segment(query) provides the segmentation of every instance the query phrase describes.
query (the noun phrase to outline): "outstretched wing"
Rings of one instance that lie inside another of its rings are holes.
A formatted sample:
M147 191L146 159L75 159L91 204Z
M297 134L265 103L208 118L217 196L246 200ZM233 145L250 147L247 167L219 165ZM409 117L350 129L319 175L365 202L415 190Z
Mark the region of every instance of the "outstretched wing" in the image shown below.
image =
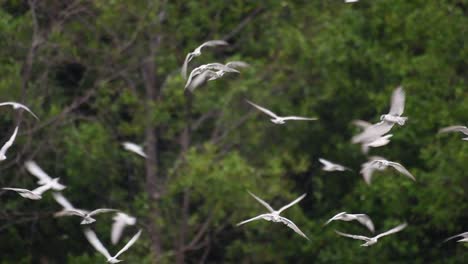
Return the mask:
M403 166L400 164L396 162L389 162L389 165L396 169L396 170L412 179L414 181L416 181L415 177Z
M302 200L306 195L305 193L303 194L290 203L282 207L278 210L278 213L280 213L290 207Z
M387 231L376 236L375 238L377 238L377 239L381 237L389 235L400 231L407 227L407 223L403 223L398 226Z
M105 213L111 212L115 212L119 211L115 209L101 208L99 209L97 209L92 211L88 214L89 216Z
M260 203L270 211L271 213L275 211L269 204L249 191L247 192L253 197Z
M228 45L228 43L226 41L222 40L212 40L205 42L198 47L196 48L195 52L201 52L202 48L205 47L219 46L224 45Z
M17 126L14 131L14 132L10 138L3 146L0 150L0 153L4 153L2 154L5 155L7 151L12 145L16 137L18 130L19 127Z
M237 226L239 226L247 223L253 221L261 219L263 219L269 215L270 214L262 214L260 215L259 215L255 217L248 219L238 223Z
M51 181L53 179L39 167L35 161L30 160L25 162L25 167L28 171L28 172L40 180L37 182L40 184L45 184Z
M182 76L186 81L187 77L187 72L188 64L191 60L193 57L192 53L189 53L187 54L181 69L181 74Z
M466 126L456 125L455 126L451 126L440 129L438 133L456 132L460 132L465 134L468 135L468 128Z
M324 225L327 225L331 222L335 220L339 217L347 213L345 212L341 212L337 214L328 220Z
M371 180L373 173L375 170L374 166L372 165L372 161L369 161L364 163L360 166L362 167L360 171L366 183L369 185L371 184Z
M15 109L21 108L25 110L31 114L32 116L38 120L40 119L26 106L20 103L14 102L3 102L5 103L0 103L0 106L10 105Z
M343 233L339 231L335 230L336 233L342 236L343 236L359 240L368 241L371 239L369 238L364 236L348 234L347 233Z
M358 222L365 226L373 233L375 232L374 225L372 221L368 215L364 214L357 214L353 215L355 216Z
M119 240L123 231L127 225L134 225L136 222L136 218L127 215L123 213L117 213L113 218L114 221L112 226L111 233L111 243L115 245Z
M67 210L63 210L55 214L56 217L63 216L74 216L72 215L83 217L86 215L81 211L76 209L65 209Z
M290 220L284 217L280 217L282 223L286 224L289 228L293 229L294 231L308 240L309 240L309 238Z
M276 114L269 110L254 103L248 100L246 100L249 104L253 106L259 110L270 116L274 118L278 118L278 116Z
M87 239L94 248L108 259L112 257L110 255L109 253L106 248L105 248L97 237L95 233L95 232L88 228L86 228L83 230Z
M465 233L458 234L450 237L444 240L443 242L446 242L452 239L457 237L461 237L468 238L468 232L463 232Z
M31 193L31 191L27 189L19 188L15 188L5 187L1 189L5 190L9 190L14 191L20 193Z
M401 116L402 115L404 111L405 101L405 93L402 87L403 86L400 86L396 88L392 94L391 105L391 107L389 113L391 115Z
M359 142L365 143L373 141L378 138L389 132L394 125L395 124L384 121L381 121L366 128L364 131L357 135L352 138L352 143L361 143Z
M250 66L249 64L242 61L231 61L233 62L229 62L224 65L227 67L236 69L239 68L245 68Z
M283 117L283 120L298 120L313 121L318 119L316 118L301 117L299 116L286 116L288 117Z
M114 258L118 258L118 256L119 256L126 251L137 241L141 234L142 230L139 230L125 246L116 254Z
M52 194L57 203L59 203L63 208L68 210L69 209L75 209L71 203L61 194L63 193L57 192L53 192Z

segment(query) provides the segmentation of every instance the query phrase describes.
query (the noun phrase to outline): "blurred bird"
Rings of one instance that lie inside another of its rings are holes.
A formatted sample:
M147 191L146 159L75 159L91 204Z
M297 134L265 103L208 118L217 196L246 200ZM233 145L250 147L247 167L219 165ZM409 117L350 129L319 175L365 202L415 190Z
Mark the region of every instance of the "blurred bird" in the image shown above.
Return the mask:
M26 106L20 103L14 102L2 102L4 103L0 103L0 107L1 106L11 105L15 110L19 109L23 109L30 113L32 116L38 120L40 119Z
M360 223L365 226L373 233L374 233L374 225L370 217L365 214L349 214L345 212L340 212L342 213L337 214L327 221L324 225L328 225L331 222L336 220L349 221L357 220Z
M58 212L54 214L55 217L59 217L64 216L66 215L65 211L70 210L78 211L82 213L82 214L86 214L90 212L85 210L75 208L63 195L61 192L53 192L52 194L57 203L59 203L63 208L63 210Z
M319 158L320 164L321 162L324 166L323 165L322 170L327 171L340 171L351 170L350 168L343 166L342 165L331 162L322 158Z
M248 103L264 113L274 118L270 119L274 124L285 124L285 121L292 120L297 120L310 121L317 120L317 118L310 118L295 116L291 116L281 117L277 115L271 111L252 102L248 100L246 100L247 102Z
M459 242L468 242L468 232L463 232L465 233L458 234L454 236L452 236L444 240L443 242L446 242L454 238L458 237L462 237L462 239L456 241Z
M290 220L284 217L280 216L280 213L290 207L302 200L306 195L305 193L290 203L284 206L277 211L272 208L269 204L252 193L250 191L249 194L265 207L267 208L270 213L263 214L238 223L237 226L239 226L249 222L261 219L268 221L276 222L280 222L286 225L300 235L309 240L307 236Z
M456 132L460 132L466 135L468 135L468 127L459 125L454 125L456 126L451 126L440 129L438 133ZM461 139L467 141L468 139L468 137Z
M88 228L84 228L84 233L87 239L94 248L100 253L106 257L108 263L117 263L123 261L118 259L117 259L120 255L129 249L137 240L140 236L141 234L141 230L138 231L132 238L115 256L111 256L107 249L105 248L97 237L95 233L95 232Z
M210 64L205 64L198 67L191 71L184 88L185 89L189 88L190 91L192 91L202 83L207 80L214 80L220 78L227 72L239 73L239 71L231 67L218 63L208 63ZM194 78L198 76L200 77L198 79Z
M103 213L113 212L117 212L119 210L113 209L102 208L100 209L96 209L90 212L83 212L83 210L70 209L66 209L60 212L55 214L56 217L67 216L73 216L73 215L82 217L83 218L80 224L83 225L90 224L96 221L97 220L91 217L95 215Z
M52 185L57 184L58 178L55 178L50 182L35 189L31 191L31 190L19 188L14 188L6 187L1 189L5 190L9 190L17 192L18 194L24 198L30 199L33 200L38 200L42 199L42 194L48 190L51 189Z
M201 55L201 51L203 47L221 46L228 45L227 41L221 40L211 40L204 43L198 47L193 51L187 54L187 55L183 64L181 72L183 78L186 79L187 74L187 70L188 64L192 59Z
M65 189L67 187L57 182L59 181L53 182L53 179L48 175L33 161L30 160L25 162L25 167L28 171L28 172L39 179L37 183L41 185L44 185L52 182L51 189L56 191L60 191ZM54 179L58 179L59 178L54 178Z
M249 64L246 63L241 61L233 61L225 64L224 66L228 67L228 68L236 70L236 71L227 71L223 69L221 69L215 72L216 74L208 79L208 81L212 81L222 77L225 73L230 72L235 72L239 73L237 70L239 68L244 68L249 67Z
M366 183L369 184L371 183L371 179L374 171L376 170L378 171L382 171L388 168L388 167L392 167L397 170L397 171L410 178L414 181L417 181L414 177L405 167L400 164L396 162L389 161L382 158L375 157L371 157L371 160L361 165L362 168L360 172L363 176Z
M354 235L340 232L335 230L336 233L342 236L349 237L355 239L366 241L365 243L360 246L366 246L364 247L370 246L378 242L378 239L384 236L386 236L400 231L407 227L407 223L403 223L396 227L378 235L374 237L369 237L357 235Z
M381 121L365 128L364 131L357 135L352 138L352 143L368 143L373 141L389 132L395 124L403 126L408 118L400 116L404 113L405 99L405 93L402 87L398 86L392 94L390 110L388 114L381 115Z
M364 143L363 143L361 148L363 153L367 154L369 150L370 147L379 147L387 145L390 141L390 138L394 135L390 134L387 134L387 135L380 137L370 142Z
M145 158L147 158L147 156L144 152L142 146L140 146L134 143L130 142L123 142L122 145L125 150L132 152Z
M113 218L114 221L112 226L111 235L111 241L113 245L117 244L120 239L121 235L123 231L127 225L135 225L136 223L136 218L121 212L118 212Z
M0 161L6 160L6 154L7 150L11 147L16 137L18 130L19 127L17 126L14 131L12 135L8 141L4 144L0 150Z
M360 0L345 0L345 3L352 3L357 2Z

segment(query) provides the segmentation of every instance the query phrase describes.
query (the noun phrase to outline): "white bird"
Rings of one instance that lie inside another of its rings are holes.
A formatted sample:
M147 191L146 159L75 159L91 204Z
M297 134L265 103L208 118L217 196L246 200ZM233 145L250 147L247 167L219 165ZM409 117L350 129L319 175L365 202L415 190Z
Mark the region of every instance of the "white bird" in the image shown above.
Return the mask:
M8 141L4 144L0 150L0 161L6 160L6 154L7 150L11 147L16 137L18 130L19 127L17 126L14 131L12 135Z
M136 218L128 215L124 213L118 212L113 218L114 221L112 226L111 235L111 241L113 245L117 244L120 238L123 231L127 225L135 225L136 223Z
M59 181L57 177L50 182L49 183L36 188L31 191L31 190L19 188L14 188L6 187L1 189L5 190L9 190L17 192L19 195L25 198L33 200L38 200L42 199L42 194L48 190L52 188L50 187L57 182L55 181Z
M30 113L32 116L38 120L40 119L26 106L20 103L14 102L2 102L4 103L0 103L0 106L11 105L15 110L19 109L23 109Z
M341 212L334 216L323 225L327 225L331 222L336 220L349 221L357 220L360 223L365 226L373 233L374 233L374 225L370 217L365 214L349 214L345 212Z
M370 142L363 143L362 146L362 150L364 154L368 153L370 147L379 147L387 145L390 141L390 138L394 135L390 134L387 134L387 135L379 137L376 139Z
M239 71L231 67L218 63L208 63L210 64L205 64L198 67L191 71L184 88L185 89L189 88L190 91L192 91L202 83L206 80L215 80L222 77L225 73L230 72L235 73L239 73Z
M92 223L96 221L97 220L91 217L95 215L103 213L113 212L117 212L119 210L114 209L100 208L101 209L96 209L90 212L83 212L83 210L71 209L66 209L62 211L55 214L56 217L67 216L73 216L73 215L82 217L83 219L80 224L84 225Z
M357 2L360 0L345 0L345 3L352 3Z
M340 232L335 230L336 233L342 236L349 237L355 239L366 241L365 243L361 245L366 247L374 244L377 243L378 239L384 236L399 232L400 231L407 227L407 223L403 223L396 227L378 235L374 237L369 237L357 235L354 235Z
M295 116L290 116L282 117L277 115L271 111L252 102L248 100L246 100L248 103L264 113L272 117L271 122L275 123L276 124L285 124L285 121L292 120L301 120L310 121L317 120L317 118L310 118Z
M408 118L400 116L404 113L405 99L405 93L402 87L400 86L396 88L392 94L390 110L388 114L381 115L380 119L381 121L365 128L363 132L353 137L352 140L353 143L366 143L371 142L384 135L390 131L395 124L403 126Z
M87 239L94 248L100 253L106 257L108 263L117 263L123 261L118 259L117 259L120 255L129 249L137 240L140 236L141 234L141 230L138 231L132 238L115 256L111 256L107 249L105 248L97 237L95 233L95 232L88 228L84 228L84 233Z
M323 158L319 158L320 164L321 162L324 166L323 165L322 170L327 171L339 171L352 170L349 168L332 162L324 159Z
M290 203L284 206L277 211L272 208L269 204L252 193L250 191L249 194L255 198L261 204L268 209L269 213L263 214L260 215L241 222L236 225L239 226L252 221L262 219L269 221L276 222L280 222L286 225L300 235L309 240L307 236L290 220L284 217L280 216L280 213L290 207L302 200L306 195L305 193Z
M131 142L123 142L122 145L125 150L135 153L138 155L143 156L141 157L147 158L147 156L143 150L142 146L136 144Z
M39 179L37 183L41 185L44 185L50 183L53 179L38 166L35 162L30 160L25 162L25 167L31 174ZM57 182L53 182L52 186L51 184L51 189L56 191L60 191L65 189L67 187Z
M245 68L250 66L250 65L242 61L233 61L225 64L224 66L229 67L227 68L232 69L235 71L230 70L226 71L225 69L221 69L216 71L216 75L214 75L208 79L208 81L212 81L222 77L226 73L230 72L234 72L239 73L239 71L237 71L237 68Z
M65 216L67 214L63 211L69 210L73 210L81 212L82 214L86 214L90 212L85 210L75 208L63 195L62 193L58 192L53 192L52 194L57 203L59 203L63 208L63 210L54 214L55 217Z
M188 64L192 59L201 55L201 51L203 47L210 47L215 46L228 45L228 43L226 41L222 40L211 40L202 44L193 51L187 54L187 55L183 64L181 72L183 78L186 79L187 74L187 70Z
M382 171L386 169L390 166L397 170L397 171L410 178L414 181L417 181L414 177L405 167L400 164L396 162L389 161L382 158L371 158L371 160L361 165L362 168L360 172L363 176L366 183L369 184L371 183L371 179L374 171L376 170L378 171Z
M450 237L444 240L443 242L447 242L447 241L457 237L462 237L462 239L456 241L459 242L468 242L468 232L463 232L465 233L458 234Z
M460 132L468 136L468 127L459 125L454 125L456 126L451 126L440 129L438 133L456 132ZM461 139L467 141L468 139L468 137Z

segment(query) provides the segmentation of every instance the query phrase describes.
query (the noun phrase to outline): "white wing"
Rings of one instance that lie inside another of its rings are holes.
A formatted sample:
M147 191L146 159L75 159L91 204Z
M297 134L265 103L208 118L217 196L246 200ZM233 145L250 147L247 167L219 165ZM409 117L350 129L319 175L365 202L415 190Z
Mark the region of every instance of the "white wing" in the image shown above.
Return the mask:
M294 230L294 231L308 240L309 240L309 238L290 220L284 217L280 217L281 221L285 224L290 228Z
M35 162L30 160L25 162L25 167L29 172L31 174L37 178L39 179L39 184L45 184L51 181L52 179L49 175L44 172Z
M447 241L457 237L461 237L459 236L466 238L468 238L468 232L463 232L465 233L458 234L450 237L444 240L443 242L447 242Z
M403 166L400 164L396 162L389 162L389 165L396 169L396 170L412 179L414 181L416 181L415 177Z
M349 234L340 232L340 231L335 230L336 233L342 236L343 236L359 240L368 241L371 239L368 237L356 235Z
M360 166L362 167L360 171L366 183L370 185L371 184L371 180L373 173L375 170L374 166L372 165L372 161L369 161L365 163Z
M337 214L328 220L324 225L327 225L331 222L335 220L339 217L346 214L346 212L341 212Z
M357 135L352 138L352 143L367 142L371 142L389 132L394 125L395 124L391 123L385 121L381 121L368 127L361 133Z
M50 183L40 186L33 190L31 191L34 193L38 195L42 195L42 194L50 189L51 189L52 185L53 182L50 182Z
M278 118L278 116L276 114L269 110L254 103L248 100L246 100L249 104L253 106L259 110L270 116L274 118Z
M111 257L109 253L106 248L105 248L97 237L95 233L95 232L88 228L84 228L84 233L87 239L94 248L99 252L107 258L105 259L110 259Z
M33 192L27 189L19 188L17 188L5 187L1 189L5 190L9 190L14 191L20 193L31 193Z
M202 44L193 51L196 52L201 52L201 49L204 47L208 47L224 45L228 45L228 43L226 41L222 40L211 40Z
M193 57L192 53L188 53L184 61L181 71L182 76L186 81L187 77L187 72L188 64Z
M202 73L194 78L191 82L187 82L185 89L189 89L190 92L194 92L193 91L204 83L206 82L206 80L214 76L218 76L217 75L214 71L208 70L207 70Z
M365 214L354 214L354 215L359 223L364 224L362 225L366 226L373 234L375 230L374 228L374 225L370 217Z
M142 147L134 143L130 142L123 142L122 144L124 148L125 149L131 152L133 152L145 158L147 158L147 156L144 152Z
M65 209L75 209L71 203L61 194L63 193L57 192L53 192L52 194L57 203L58 203Z
M313 121L318 119L316 118L309 118L305 117L293 116L289 116L281 118L284 120L302 120Z
M18 130L18 126L17 126L14 131L14 132L10 138L3 146L0 150L0 153L4 155L5 155L7 151L12 145L16 137Z
M400 231L407 227L407 223L402 223L404 224L400 224L400 225L385 232L380 234L375 237L377 239L381 237L395 233Z
M100 209L96 209L92 211L88 214L89 216L105 213L111 212L115 212L119 211L115 209L101 208Z
M245 68L250 66L250 65L242 61L231 61L233 62L229 62L224 65L227 67L236 69L239 68Z
M25 110L31 114L32 116L38 120L40 119L26 106L20 103L14 102L3 102L5 103L0 103L0 106L10 105L15 109L21 108Z
M322 158L319 158L319 162L321 163L326 167L331 167L335 165L335 164L329 161Z
M306 196L305 192L304 194L297 198L295 200L279 209L278 212L278 214L290 207L299 202Z
M253 221L261 219L263 219L268 216L270 215L268 214L263 214L259 215L255 217L248 219L238 223L237 226L239 226L247 223Z
M60 211L62 212L56 213L56 216L71 216L75 215L76 216L85 217L85 215L82 211L75 209L68 209L64 210Z
M123 231L127 225L134 225L136 222L136 218L130 216L126 214L119 212L113 218L114 221L112 226L111 235L111 243L115 245L120 239L121 235Z
M402 87L400 86L396 88L392 94L391 105L391 107L389 113L391 115L400 116L402 115L404 111L405 101L405 93Z
M468 128L466 126L456 125L455 126L451 126L440 129L438 133L456 132L460 132L465 134L468 135Z
M114 258L118 258L118 256L119 256L130 248L137 240L140 237L142 230L139 230L125 246L114 256Z
M275 211L269 204L249 191L247 192L253 197L260 203L265 207L272 213Z

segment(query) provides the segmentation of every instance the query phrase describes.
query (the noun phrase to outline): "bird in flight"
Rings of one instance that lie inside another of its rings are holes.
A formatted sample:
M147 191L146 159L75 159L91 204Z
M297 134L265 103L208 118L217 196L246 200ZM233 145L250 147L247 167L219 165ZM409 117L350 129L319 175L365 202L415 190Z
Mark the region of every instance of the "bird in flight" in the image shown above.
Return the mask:
M275 124L285 124L286 121L291 120L297 120L310 121L317 120L317 118L311 118L295 116L290 116L282 117L277 115L271 111L252 102L248 100L246 100L247 102L248 103L264 113L272 117L271 122L273 122Z
M20 103L14 102L2 102L4 103L0 103L0 106L4 106L9 105L13 107L13 109L17 110L18 109L23 109L30 113L32 116L38 120L40 119L26 106Z
M50 182L44 185L40 186L35 189L31 190L19 188L14 188L6 187L1 189L5 190L9 190L17 192L18 194L24 198L30 199L33 200L38 200L42 199L42 194L48 190L51 189L52 185L57 184L58 178L55 178Z
M82 220L80 224L83 225L90 224L96 221L97 220L91 217L95 215L103 213L113 212L117 212L119 210L114 209L100 208L101 209L96 209L90 212L84 212L83 210L71 209L66 209L62 211L55 214L56 217L68 216L72 216L73 215L78 216L82 218Z
M227 66L229 63L225 65L218 63L208 63L210 64L205 64L198 67L191 71L186 83L184 89L188 89L192 91L203 83L208 80L215 80L222 77L225 73L230 72L235 73L239 73L239 71L232 67Z
M322 170L327 171L339 171L352 170L349 168L332 162L324 159L323 158L319 158L319 162L323 164Z
M59 203L63 208L63 210L54 214L55 218L56 217L64 216L65 215L64 211L68 210L72 210L79 211L83 214L89 213L88 211L80 209L75 208L63 195L61 192L53 192L52 194L57 203Z
M113 245L117 244L120 239L121 235L123 231L127 225L135 225L136 223L136 218L121 212L118 212L113 218L114 223L113 221L111 232L111 241Z
M352 143L368 143L374 141L389 132L395 124L403 126L408 118L400 116L404 113L405 99L406 97L403 88L400 86L393 91L391 101L391 106L388 114L381 115L380 119L381 121L365 128L364 131L357 135L352 138Z
M239 226L249 222L261 219L268 221L276 222L280 222L286 225L300 235L309 240L307 236L290 220L284 217L280 216L280 213L302 200L306 195L305 193L290 203L284 206L276 211L266 202L249 191L249 194L265 207L268 209L269 213L262 214L257 216L241 222L236 225Z
M460 132L468 136L468 127L459 125L454 125L456 126L451 126L440 129L438 133L456 132ZM468 141L468 137L464 137L463 140Z
M444 240L444 242L446 242L457 237L462 237L462 239L456 241L459 242L468 242L468 232L463 232L465 233L458 234L450 237Z
M141 230L138 231L132 238L115 256L111 256L107 249L105 248L97 237L95 233L95 232L88 228L85 228L84 231L85 236L92 246L100 253L106 257L108 263L117 263L123 261L118 259L117 258L126 251L137 241L141 234Z
M16 137L18 130L19 127L17 126L14 131L12 135L8 141L4 144L0 150L0 161L6 160L6 154L7 150L11 147Z
M403 166L399 163L391 161L389 161L379 157L371 157L369 161L361 165L361 169L360 173L362 174L364 179L367 184L370 184L373 173L375 170L380 171L382 171L388 168L388 167L392 167L397 170L397 171L410 178L414 181L416 181L415 177Z
M227 41L221 40L211 40L202 44L194 50L186 55L186 57L182 67L181 73L183 78L186 79L187 75L187 70L188 64L192 59L201 55L201 51L203 47L223 46L228 45Z
M136 144L131 142L123 142L122 145L125 150L132 152L142 157L147 158L147 156L144 151L142 147L142 146Z
M378 242L378 239L384 236L399 232L400 231L407 227L407 223L403 223L398 226L378 235L374 237L369 237L357 235L354 235L340 232L335 230L336 233L342 236L343 236L359 240L367 241L362 245L360 245L365 247L370 246Z
M38 184L43 185L50 183L52 183L51 188L53 190L57 191L61 191L65 189L67 187L57 182L59 181L53 181L53 179L39 167L34 161L29 160L25 162L25 167L28 171L30 173L34 176L38 178ZM58 179L59 178L54 178L54 179Z
M372 148L384 146L390 143L390 138L394 135L390 134L388 134L383 136L382 136L372 141L368 142L362 143L362 148L361 148L363 153L366 154L368 153L370 147L374 147Z
M336 220L347 221L351 221L356 220L367 228L373 233L374 233L374 225L370 217L365 214L349 214L345 212L341 212L334 216L323 225L327 225L331 222Z

